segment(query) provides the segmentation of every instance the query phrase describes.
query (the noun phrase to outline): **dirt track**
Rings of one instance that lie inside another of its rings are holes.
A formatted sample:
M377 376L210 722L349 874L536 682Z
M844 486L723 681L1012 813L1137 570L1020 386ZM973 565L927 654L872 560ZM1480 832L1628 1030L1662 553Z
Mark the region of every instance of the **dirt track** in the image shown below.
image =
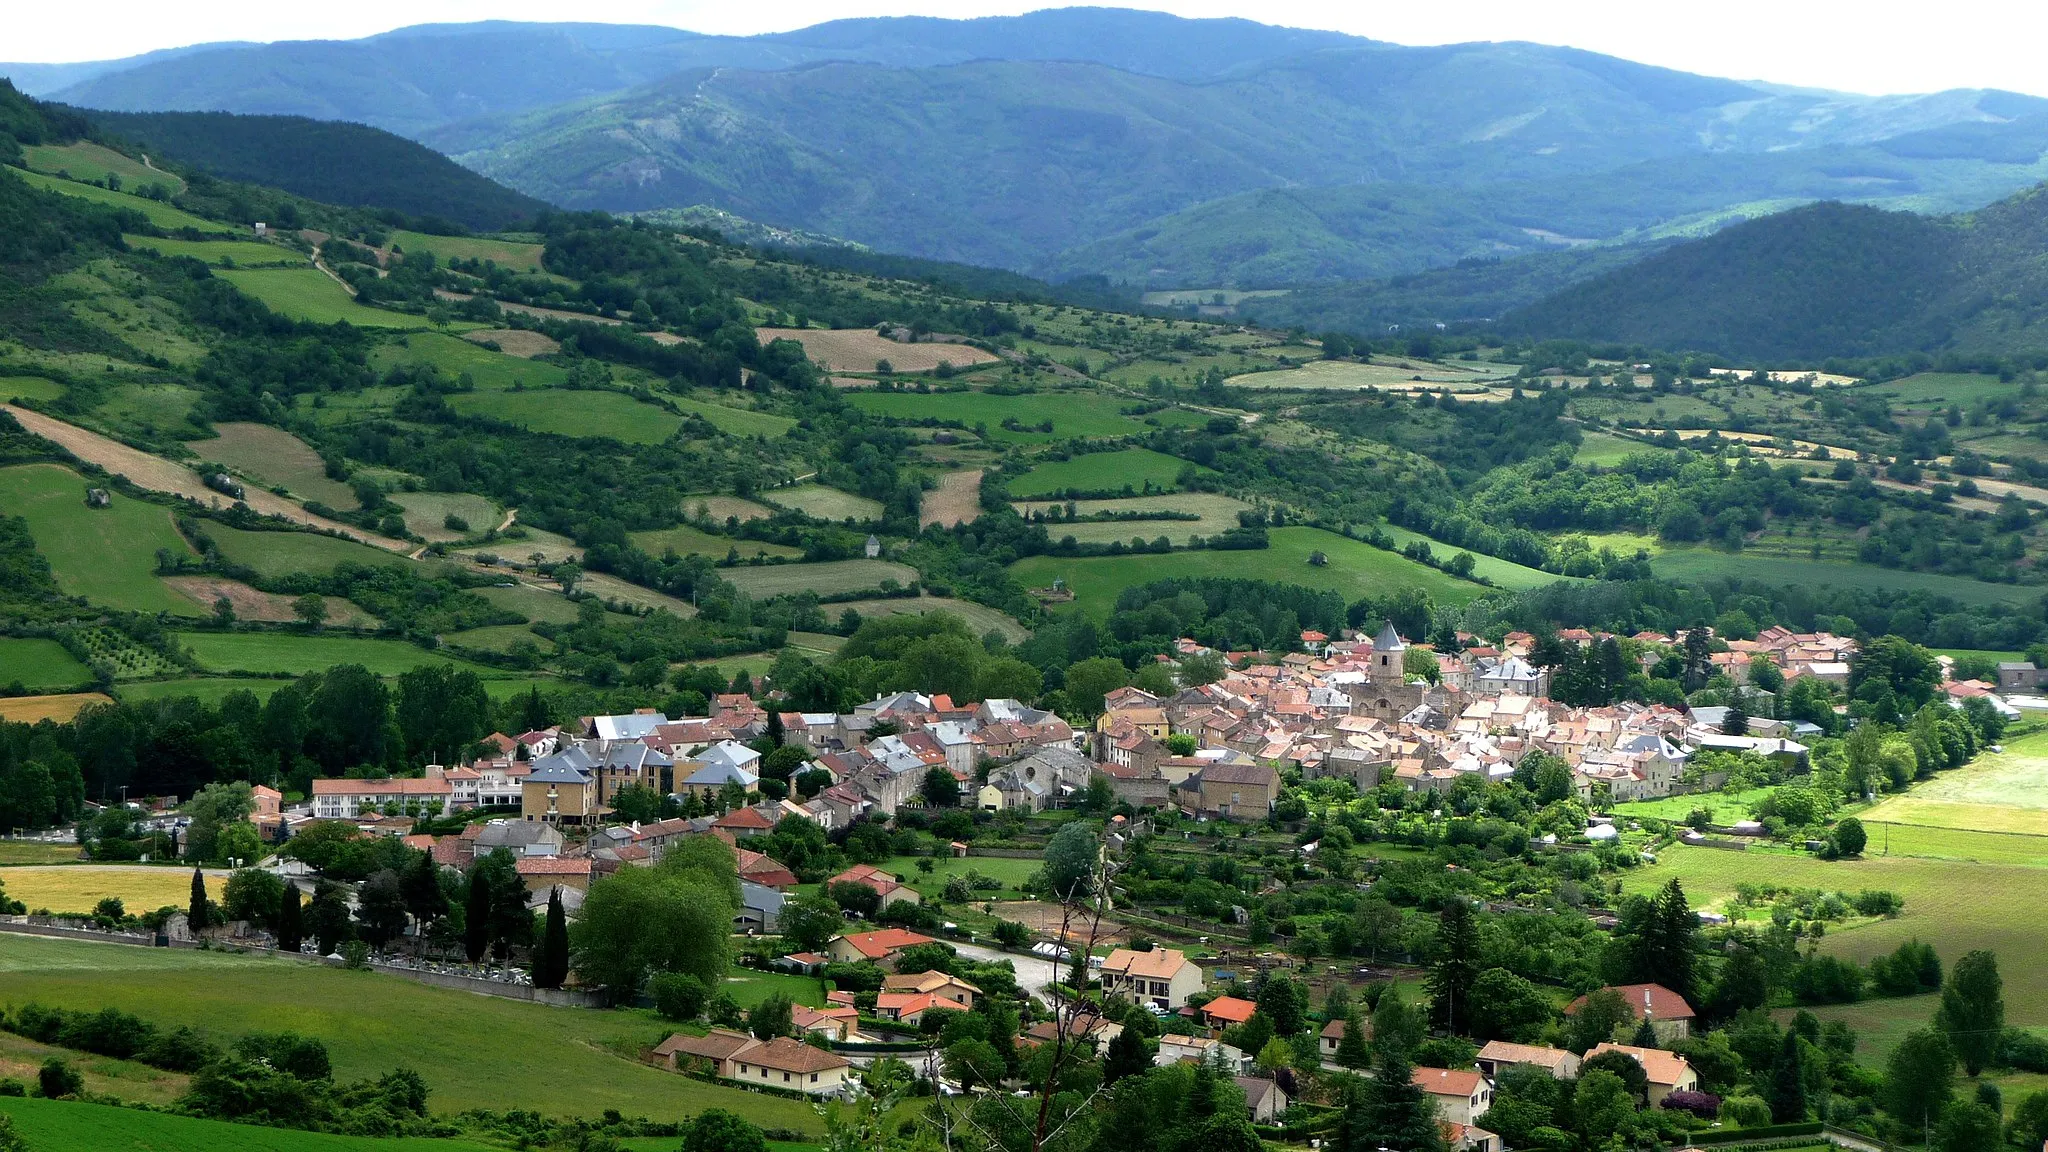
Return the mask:
M150 454L94 432L12 404L0 405L26 430L60 445L79 459L98 466L141 487L185 497L210 505L229 499L205 486L198 474L187 467ZM309 513L297 504L252 485L246 486L244 502L260 515L273 515L325 531L334 532L394 552L407 552L413 546Z

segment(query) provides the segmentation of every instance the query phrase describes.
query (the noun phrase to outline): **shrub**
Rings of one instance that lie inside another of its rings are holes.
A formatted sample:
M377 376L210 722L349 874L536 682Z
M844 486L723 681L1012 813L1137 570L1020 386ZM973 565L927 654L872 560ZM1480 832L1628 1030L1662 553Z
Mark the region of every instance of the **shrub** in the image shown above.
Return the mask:
M1023 947L1030 939L1030 930L1020 923L1006 920L999 920L994 929L994 936L998 943L1008 947Z
M45 1098L56 1099L80 1095L85 1090L82 1075L61 1058L51 1056L42 1065L38 1073L38 1094Z
M653 977L648 986L658 1014L670 1020L687 1021L695 1019L703 1012L709 993L702 981L688 973L664 972Z
M1751 1096L1731 1096L1722 1100L1719 1111L1719 1119L1730 1126L1747 1128L1768 1125L1772 1119L1770 1106L1760 1098Z
M1688 1112L1704 1120L1714 1120L1719 1116L1722 1106L1722 1099L1709 1093L1694 1091L1675 1091L1666 1095L1659 1106L1665 1109Z

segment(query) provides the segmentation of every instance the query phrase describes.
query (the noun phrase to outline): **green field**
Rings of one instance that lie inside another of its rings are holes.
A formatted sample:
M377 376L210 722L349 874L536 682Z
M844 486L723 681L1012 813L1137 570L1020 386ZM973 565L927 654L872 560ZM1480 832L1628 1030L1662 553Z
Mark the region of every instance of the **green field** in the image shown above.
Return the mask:
M794 509L817 518L830 521L843 521L847 519L862 521L879 518L883 510L880 502L819 484L803 484L792 487L774 490L763 494L762 499L782 507Z
M699 554L722 559L735 549L743 560L758 555L773 557L794 557L802 555L802 550L789 546L715 535L687 525L636 532L629 534L633 543L651 555L660 556L672 549L679 555Z
M1868 820L1936 827L2048 835L2048 731L2037 731L2008 740L2002 752L1986 752L1964 767L1939 773L1903 794L1887 798L1865 813Z
M527 1108L549 1115L595 1115L604 1110L671 1119L709 1107L724 1107L763 1125L817 1132L822 1125L808 1104L704 1083L638 1063L633 1056L671 1031L648 1011L563 1009L430 987L397 977L327 968L285 960L210 952L141 948L29 937L0 937L0 976L12 1004L35 1002L74 1008L119 1007L164 1026L186 1024L219 1039L256 1031L292 1030L324 1039L340 1081L375 1076L401 1064L418 1070L430 1085L432 1110Z
M577 619L577 607L564 596L535 586L519 584L513 586L478 589L476 593L498 607L524 615L532 622L572 623Z
M186 442L186 446L202 460L223 465L266 486L283 487L296 498L320 501L340 510L355 509L359 504L350 486L327 476L321 456L302 440L281 428L250 422L223 422L214 424L215 438Z
M911 422L928 418L973 428L985 424L987 438L998 443L1037 444L1066 439L1132 436L1148 431L1143 416L1127 415L1123 410L1134 406L1134 400L1091 388L1004 395L970 391L931 394L863 391L850 394L847 401L866 412ZM1015 430L1002 427L1004 420L1013 420L1023 427ZM1050 433L1041 429L1046 420L1053 424Z
M1811 855L1784 850L1733 851L1674 845L1660 851L1658 861L1625 875L1626 891L1645 892L1676 876L1695 906L1716 906L1744 883L1853 892L1869 889L1893 890L1906 900L1899 918L1831 929L1820 946L1827 952L1863 963L1913 937L1933 944L1949 965L1971 949L1990 949L2000 956L2009 1024L2028 1027L2048 1027L2048 969L2034 962L2048 947L2048 869L2016 859L2042 860L2040 848L2019 847L2024 838L1935 829L1891 829L1890 855L1885 857L1885 829L1872 826L1864 859L1828 862ZM1925 1022L1932 1013L1932 997L1915 1000L1876 1000L1840 1009L1816 1009L1824 1018L1840 1013L1855 1020L1864 1040L1879 1057L1909 1029ZM1930 855L1908 856L1908 849Z
M381 370L397 364L415 362L429 364L455 378L467 373L480 391L508 391L516 385L536 389L554 386L567 380L567 371L554 364L530 360L491 350L455 336L431 332L416 332L381 344L372 352L372 366Z
M485 237L439 236L399 229L390 234L390 245L405 252L431 252L438 262L445 263L451 259L486 260L511 270L541 272L543 245Z
M689 398L671 397L670 400L685 412L700 415L720 431L733 435L772 438L783 436L797 425L797 421L789 417Z
M671 437L683 422L680 417L619 392L549 388L515 392L459 393L447 398L452 409L467 414L484 416L538 431L578 437L607 437L625 443L658 443Z
M532 631L528 624L486 626L443 634L439 637L445 644L491 652L509 652L517 643L530 642L544 651L552 651L552 644Z
M1750 818L1752 805L1770 794L1772 788L1756 788L1733 793L1719 791L1667 797L1661 799L1621 803L1611 806L1615 815L1625 817L1658 819L1676 822L1682 821L1694 810L1704 808L1714 813L1715 822L1724 824Z
M869 600L835 602L825 607L830 618L836 622L845 611L851 610L864 617L904 614L919 615L943 611L957 616L966 622L975 635L981 636L991 631L1000 632L1013 642L1027 638L1030 632L1016 620L996 609L969 601L926 595L915 597L903 597Z
M1269 549L1236 551L1200 551L1079 558L1032 556L1010 566L1013 573L1029 587L1046 587L1062 577L1076 594L1075 604L1093 617L1107 616L1123 589L1173 577L1228 577L1272 580L1337 591L1347 599L1419 587L1440 603L1463 604L1484 591L1481 587L1369 545L1315 528L1291 527L1271 530ZM1320 568L1307 563L1314 551L1322 551L1330 562Z
M155 552L162 548L183 556L191 551L176 530L169 509L113 493L108 509L90 509L84 503L88 481L70 469L54 464L26 464L0 469L0 509L26 519L39 551L47 558L60 589L68 595L84 596L100 605L127 610L197 616L205 609L166 587L155 575Z
M432 653L402 640L276 632L219 633L196 632L179 634L177 638L209 671L259 674L302 674L342 664L360 664L374 674L392 676L425 664L450 664L472 669L487 679L503 677L507 673Z
M126 208L140 213L153 224L167 231L190 228L202 233L239 234L233 226L205 219L166 204L125 193L33 172L13 170L12 174L40 188L114 207Z
M1864 386L1851 395L1867 392L1885 397L1897 403L1919 407L1955 405L1970 406L1983 400L2018 397L2021 385L2018 381L2003 382L1995 375L1964 373L1926 372L1884 383Z
M880 560L857 559L842 561L754 566L741 565L719 570L720 574L736 587L759 600L806 591L829 597L880 588L884 580L894 580L898 586L908 587L918 579L917 570L909 566Z
M402 564L407 561L399 554L354 541L311 532L271 531L247 531L209 522L204 529L226 559L236 564L247 566L265 577L282 577L296 572L327 573L344 561L367 566Z
M1146 449L1126 449L1113 452L1080 455L1067 460L1040 464L1024 475L1007 482L1010 495L1019 500L1053 498L1066 491L1097 492L1122 492L1127 495L1141 494L1148 480L1155 491L1171 491L1183 469L1197 467L1189 462Z
M488 1152L495 1146L456 1139L347 1137L227 1123L90 1103L0 1097L0 1111L11 1116L34 1152Z
M1055 541L1071 534L1081 543L1106 543L1118 540L1128 541L1135 536L1150 540L1166 534L1176 545L1185 545L1192 535L1211 536L1238 526L1237 514L1252 507L1244 502L1221 494L1192 492L1158 496L1074 501L1078 515L1130 512L1177 512L1198 515L1200 520L1113 520L1075 523L1046 521L1046 529ZM1017 501L1013 506L1021 515L1055 506L1064 507L1064 501Z
M826 984L819 978L794 974L733 968L722 986L722 990L743 1008L749 1008L776 994L787 996L794 1003L818 1008L825 1003Z
M918 857L899 856L876 865L915 889L927 900L942 899L946 885L952 878L973 872L1000 882L1004 888L978 890L974 901L1024 899L1023 884L1042 867L1042 860L1034 858L977 857L957 858L949 856L933 859L934 869L929 875L918 871Z
M494 529L504 517L497 505L485 497L468 493L426 492L396 492L389 498L404 510L403 519L409 531L428 540L452 541ZM445 527L446 519L451 514L466 522L469 528L458 530Z
M1652 559L1654 575L1669 580L1736 578L1783 586L1847 586L1889 591L1923 591L1949 597L1966 604L2005 604L2039 599L2042 589L2036 586L1992 584L1957 576L1883 568L1871 565L1730 553L1703 548L1666 549Z
M195 241L124 234L123 239L131 249L151 251L167 257L190 257L212 266L235 267L296 266L309 264L309 258L303 254L282 246L251 240Z
M1667 449L1638 440L1598 431L1586 431L1583 436L1581 443L1573 458L1575 463L1611 466L1631 455L1665 453Z
M358 304L343 285L315 267L275 269L224 269L215 273L245 293L286 317L323 324L339 321L366 328L426 328L430 323L424 318Z
M1496 586L1517 591L1574 579L1485 554L1472 553L1475 560L1474 575L1486 579ZM1381 528L1403 548L1414 542L1420 541L1429 544L1433 554L1439 562L1446 561L1464 549L1429 538L1413 531L1386 523Z
M92 672L60 644L53 639L0 637L0 685L22 682L33 692L43 693L69 690L86 684L94 678Z
M1474 370L1478 368L1496 369L1500 366L1404 361L1389 363L1362 363L1355 361L1314 360L1290 370L1255 372L1232 377L1226 382L1231 387L1316 390L1335 389L1448 387L1451 391L1484 390L1487 381L1501 372ZM1314 351L1300 348L1298 355Z
M118 694L123 701L142 701L193 697L211 706L216 706L230 693L240 690L252 691L259 699L266 699L280 687L290 682L283 678L187 677L176 679L124 684L119 687Z
M46 378L30 376L0 376L0 400L55 400L61 398L65 391L64 386Z
M174 174L153 169L134 159L99 144L88 141L79 141L69 144L36 144L23 147L22 154L27 166L35 171L52 174L62 171L72 180L103 181L110 175L117 176L121 182L131 187L138 187L153 183L161 184L175 194L184 191L185 182Z

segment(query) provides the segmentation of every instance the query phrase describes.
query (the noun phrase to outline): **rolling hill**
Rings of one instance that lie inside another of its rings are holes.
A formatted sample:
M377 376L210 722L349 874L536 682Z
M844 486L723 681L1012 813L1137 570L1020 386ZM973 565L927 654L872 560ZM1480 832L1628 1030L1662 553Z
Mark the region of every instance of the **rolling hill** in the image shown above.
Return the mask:
M528 195L570 207L641 211L704 205L776 228L838 236L890 252L1003 267L1058 278L1096 274L1154 287L1250 287L1384 276L1550 248L1561 239L1618 240L1833 197L1936 212L1973 208L2047 176L2048 102L1994 91L1879 98L1758 85L1655 68L1586 52L1516 42L1408 47L1327 33L1109 9L1063 9L981 20L851 19L769 36L734 39L654 27L492 23L412 27L358 41L223 46L103 68L56 91L74 105L121 110L213 109L359 121L411 136Z
M2048 314L2042 303L2048 287L2048 189L2036 187L1972 213L1937 218L1827 202L1738 225L1571 286L1506 318L1506 329L1522 334L1618 341L1667 348L1693 348L1734 356L1811 359L1941 349L1995 353L2040 346Z

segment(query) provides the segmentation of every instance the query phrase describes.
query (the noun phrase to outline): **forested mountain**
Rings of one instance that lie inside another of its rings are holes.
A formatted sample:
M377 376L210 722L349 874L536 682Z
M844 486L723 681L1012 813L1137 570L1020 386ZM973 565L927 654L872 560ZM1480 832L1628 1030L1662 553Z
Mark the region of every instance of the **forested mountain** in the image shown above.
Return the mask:
M1700 349L1733 356L1813 358L1948 349L1970 352L2007 352L2041 345L2048 316L2048 193L2039 186L1974 213L1938 218L1838 204L1820 204L1735 226L1567 288L1508 317L1506 329L1531 335L1625 341L1655 347Z
M412 136L529 195L567 206L633 211L706 205L776 228L832 234L885 250L1062 277L1095 274L1153 287L1262 286L1377 277L1549 248L1560 238L1618 240L1828 197L1941 211L1972 208L2042 177L2048 102L1996 91L1869 97L1764 86L1661 69L1576 50L1515 43L1406 47L1327 33L1109 9L1064 9L982 20L852 19L764 37L716 37L657 27L491 23L413 27L358 41L223 46L101 71L56 93L74 105L125 110L215 109L361 121Z
M99 129L222 178L277 187L304 197L343 206L375 206L423 217L439 217L475 229L503 229L532 219L548 205L489 180L408 139L364 125L287 116L238 115L216 112L128 113L94 111L89 117Z

